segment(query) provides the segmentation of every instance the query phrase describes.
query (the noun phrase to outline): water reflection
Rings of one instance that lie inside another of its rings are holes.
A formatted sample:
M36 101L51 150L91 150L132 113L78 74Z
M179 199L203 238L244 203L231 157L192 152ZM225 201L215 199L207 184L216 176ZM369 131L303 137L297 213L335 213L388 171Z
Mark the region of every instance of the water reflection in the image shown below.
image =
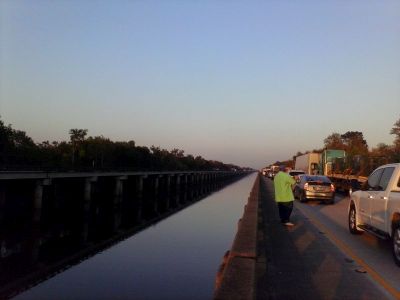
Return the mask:
M31 208L22 206L18 201L6 205L1 217L0 298L8 298L41 282L38 286L19 295L18 299L161 299L167 299L169 294L175 299L183 298L178 291L191 290L194 294L194 298L204 299L204 288L196 292L196 286L189 286L186 280L191 277L194 283L201 280L204 268L211 269L212 278L206 278L209 285L207 293L211 298L213 280L223 252L229 248L236 228L235 223L240 216L244 204L254 180L253 175L245 179L245 188L242 180L228 187L233 191L239 187L233 194L226 193L227 189L208 197L208 204L203 206L204 201L197 203L196 209L181 210L232 182L194 186L176 193L161 188L157 195L147 189L141 201L129 201L129 196L119 201L106 201L110 195L99 192L89 206L81 202L69 197L68 186L53 187L66 190L64 196L56 201L45 201L40 223L32 223ZM199 256L198 249L213 251L226 236L226 228L230 231L229 240L223 248L219 247L212 259L208 256ZM181 212L161 223L157 222L177 212ZM229 214L234 223L226 223ZM48 191L47 199L51 199L52 193ZM187 264L191 266L190 273L186 268ZM150 229L141 231L151 225ZM214 218L214 222L208 222Z

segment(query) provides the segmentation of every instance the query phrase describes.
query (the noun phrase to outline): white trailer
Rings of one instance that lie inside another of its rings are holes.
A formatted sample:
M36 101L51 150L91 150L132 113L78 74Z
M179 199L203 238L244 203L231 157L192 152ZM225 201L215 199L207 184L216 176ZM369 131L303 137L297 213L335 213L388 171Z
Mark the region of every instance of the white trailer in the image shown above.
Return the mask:
M319 172L320 157L320 153L308 153L303 155L296 157L295 164L295 169L298 170L302 170L307 174L318 174Z

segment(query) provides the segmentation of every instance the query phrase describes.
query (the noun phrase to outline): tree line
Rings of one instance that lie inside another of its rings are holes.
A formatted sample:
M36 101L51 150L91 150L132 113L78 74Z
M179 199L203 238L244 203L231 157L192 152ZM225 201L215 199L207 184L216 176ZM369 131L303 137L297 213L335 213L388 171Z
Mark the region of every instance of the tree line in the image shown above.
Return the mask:
M228 171L249 169L213 160L207 160L200 156L185 155L184 150L174 149L170 151L154 146L149 147L136 145L134 141L115 142L103 136L88 136L88 129L69 129L70 141L59 141L36 143L23 131L15 129L10 125L6 125L0 118L0 170L28 170L51 171L112 171L116 170L123 171L183 171L187 170L194 171Z
M393 125L390 134L394 135L394 140L392 146L384 143L379 143L376 147L369 149L367 142L364 137L362 132L358 131L348 131L343 134L335 132L326 137L323 142L324 144L322 148L310 150L304 152L298 151L291 159L281 162L278 161L274 164L284 164L290 167L294 168L296 157L310 152L319 153L323 152L324 149L338 149L346 151L346 159L338 162L335 166L343 171L344 169L363 171L367 173L371 171L378 166L383 164L400 162L400 118Z

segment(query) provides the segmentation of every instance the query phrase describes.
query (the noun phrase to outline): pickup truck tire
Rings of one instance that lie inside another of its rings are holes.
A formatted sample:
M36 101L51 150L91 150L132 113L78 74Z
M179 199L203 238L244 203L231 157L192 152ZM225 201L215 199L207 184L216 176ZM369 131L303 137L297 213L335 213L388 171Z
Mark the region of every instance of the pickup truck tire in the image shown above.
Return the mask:
M357 229L356 216L356 211L355 206L351 206L349 211L348 220L348 224L349 230L351 234L360 234L363 232Z
M392 242L392 247L393 255L395 262L399 267L400 265L400 223L396 223L393 227Z

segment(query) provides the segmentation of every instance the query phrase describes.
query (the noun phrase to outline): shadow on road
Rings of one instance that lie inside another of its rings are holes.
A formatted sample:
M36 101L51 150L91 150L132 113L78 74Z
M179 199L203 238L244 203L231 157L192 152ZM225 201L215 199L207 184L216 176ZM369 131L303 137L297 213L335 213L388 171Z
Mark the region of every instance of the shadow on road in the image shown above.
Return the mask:
M263 238L260 242L259 248L261 252L260 255L265 262L264 274L258 277L257 290L257 299L388 299L387 295L373 284L369 277L337 248L330 241L322 231L318 230L296 207L293 212L292 220L296 225L290 228L283 226L280 222L274 198L272 181L263 178L261 182L261 206Z

